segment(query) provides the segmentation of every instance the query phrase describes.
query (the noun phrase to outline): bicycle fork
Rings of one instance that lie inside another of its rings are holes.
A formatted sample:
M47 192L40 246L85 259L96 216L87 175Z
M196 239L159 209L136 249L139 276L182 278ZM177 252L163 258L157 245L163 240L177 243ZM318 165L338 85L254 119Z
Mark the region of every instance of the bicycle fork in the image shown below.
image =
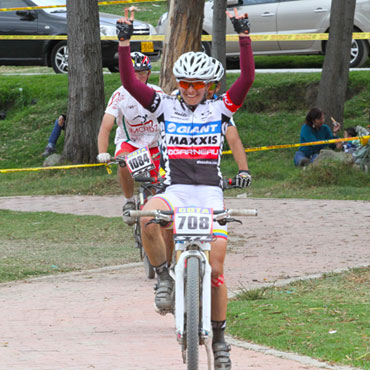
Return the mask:
M211 314L211 267L207 257L211 248L210 243L206 243L196 241L191 243L191 250L185 250L190 244L182 242L177 242L175 246L176 254L178 260L175 266L175 306L176 336L180 345L187 345L184 343L185 335L185 288L186 262L188 258L195 257L199 259L200 264L200 308L201 312L199 329L200 331L199 344L205 344L207 348L212 343Z

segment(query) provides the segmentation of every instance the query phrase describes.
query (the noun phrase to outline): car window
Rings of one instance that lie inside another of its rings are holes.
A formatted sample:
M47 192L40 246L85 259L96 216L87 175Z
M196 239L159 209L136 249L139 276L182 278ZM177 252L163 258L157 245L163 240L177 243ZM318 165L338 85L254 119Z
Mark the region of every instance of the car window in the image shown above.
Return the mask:
M22 7L26 7L29 5L24 2L26 1L21 0L0 0L0 8L11 8Z
M276 3L280 1L278 0L243 0L243 5L252 5L261 4L272 3Z
M33 0L36 6L45 6L62 5L66 5L66 0ZM66 12L66 8L64 7L62 8L52 8L42 9L46 12L51 13L55 13Z

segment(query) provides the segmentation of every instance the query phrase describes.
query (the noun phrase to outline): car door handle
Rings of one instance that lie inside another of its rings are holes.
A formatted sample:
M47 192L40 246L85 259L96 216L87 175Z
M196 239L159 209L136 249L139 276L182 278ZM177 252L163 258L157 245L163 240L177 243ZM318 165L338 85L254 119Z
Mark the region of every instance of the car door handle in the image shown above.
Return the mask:
M261 17L270 17L275 15L275 13L267 12L265 12L261 14Z
M316 13L320 13L327 12L330 10L328 9L322 8L318 8L313 11Z

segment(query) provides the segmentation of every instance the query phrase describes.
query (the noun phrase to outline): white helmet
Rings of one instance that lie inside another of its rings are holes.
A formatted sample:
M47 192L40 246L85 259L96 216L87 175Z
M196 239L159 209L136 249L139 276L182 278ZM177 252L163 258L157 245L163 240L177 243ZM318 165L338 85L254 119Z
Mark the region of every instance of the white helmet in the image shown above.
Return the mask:
M201 52L188 52L183 54L179 57L175 63L173 68L173 72L177 80L183 78L187 79L193 79L204 80L208 81L212 79L214 74L214 67L209 57L205 53Z
M216 81L217 82L221 81L222 78L224 74L224 70L223 66L221 62L214 58L211 58L211 61L214 66L214 76L212 79L212 81Z

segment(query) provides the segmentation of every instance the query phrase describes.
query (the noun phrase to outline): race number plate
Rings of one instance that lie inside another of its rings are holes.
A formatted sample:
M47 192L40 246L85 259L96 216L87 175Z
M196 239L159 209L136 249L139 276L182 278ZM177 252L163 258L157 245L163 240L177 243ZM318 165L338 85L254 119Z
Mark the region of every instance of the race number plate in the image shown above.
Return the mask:
M153 42L141 42L141 52L143 53L147 53L154 52L154 46Z
M126 163L129 170L132 176L134 177L147 172L155 168L154 162L153 161L148 147L144 147L136 150L130 153L126 157Z
M211 241L213 238L213 211L211 208L189 207L176 207L174 214L174 236L176 240L183 239L196 239L204 241Z

